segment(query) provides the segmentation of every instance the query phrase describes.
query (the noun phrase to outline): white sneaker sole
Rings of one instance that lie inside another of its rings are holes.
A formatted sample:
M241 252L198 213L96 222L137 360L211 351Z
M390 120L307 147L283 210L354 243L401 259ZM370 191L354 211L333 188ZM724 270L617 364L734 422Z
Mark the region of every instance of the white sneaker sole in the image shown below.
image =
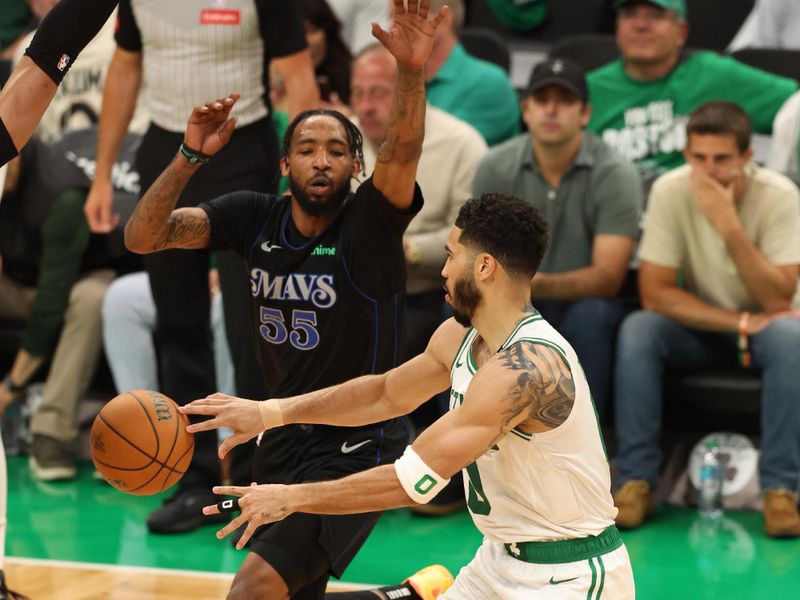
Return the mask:
M54 481L75 479L77 476L77 469L73 466L62 466L44 467L38 464L34 456L29 456L29 465L35 478L41 481Z

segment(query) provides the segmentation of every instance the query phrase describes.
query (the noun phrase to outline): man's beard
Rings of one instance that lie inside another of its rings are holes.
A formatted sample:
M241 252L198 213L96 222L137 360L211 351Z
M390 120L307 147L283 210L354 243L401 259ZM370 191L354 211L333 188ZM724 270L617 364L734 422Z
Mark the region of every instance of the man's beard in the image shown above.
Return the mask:
M481 291L476 286L474 278L471 274L467 277L463 277L456 280L452 296L452 303L453 317L459 324L465 327L470 327L472 324L472 319L476 311L483 299Z
M314 217L324 217L336 214L350 192L350 179L345 180L338 188L333 188L327 198L323 199L312 200L311 196L305 192L295 178L290 177L290 190L293 196L297 201L302 211L309 216Z

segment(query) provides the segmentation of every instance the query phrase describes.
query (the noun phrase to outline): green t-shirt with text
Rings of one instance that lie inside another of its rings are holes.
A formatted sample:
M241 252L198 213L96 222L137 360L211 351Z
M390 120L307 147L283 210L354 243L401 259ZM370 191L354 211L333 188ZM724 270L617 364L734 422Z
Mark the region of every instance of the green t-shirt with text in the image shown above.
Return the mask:
M659 80L642 82L629 78L620 58L588 74L589 95L593 111L588 127L621 155L633 161L643 173L661 173L684 163L682 152L686 142L686 123L691 112L701 105L714 100L726 100L738 104L751 118L755 133L771 133L773 119L785 100L798 88L798 82L744 64L732 58L707 51L696 51L681 61L670 74Z

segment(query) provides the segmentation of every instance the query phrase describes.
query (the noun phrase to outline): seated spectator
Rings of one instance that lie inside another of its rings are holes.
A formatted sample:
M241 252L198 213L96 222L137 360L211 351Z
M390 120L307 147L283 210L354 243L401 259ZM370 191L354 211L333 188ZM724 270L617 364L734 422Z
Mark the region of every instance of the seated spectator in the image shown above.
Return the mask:
M299 5L303 14L306 37L315 71L322 101L348 104L350 95L350 78L352 55L341 36L341 24L325 0L300 0Z
M685 153L687 164L659 178L652 187L640 253L639 284L643 309L624 320L619 336L615 383L616 430L619 443L618 467L620 487L616 493L617 525L628 528L638 527L654 508L652 492L658 481L661 453L658 442L661 425L663 376L666 369L694 370L735 367L760 371L762 379L762 443L758 469L763 496L766 534L776 537L800 536L797 490L800 473L800 424L797 401L800 396L800 311L796 294L800 256L800 195L795 185L784 176L752 163L750 119L740 107L722 100L702 105L689 118Z
M357 55L363 49L373 44L375 40L371 33L371 23L376 22L383 28L387 30L391 22L391 0L328 0L328 3L342 25L342 36L353 55Z
M579 66L567 60L552 59L539 64L533 69L523 105L523 117L529 131L491 149L479 166L473 186L473 196L492 191L516 195L535 204L550 224L552 240L531 286L534 307L573 345L585 371L598 413L603 415L609 394L617 327L629 310L624 302L616 297L626 276L637 236L642 200L642 186L635 166L619 156L594 135L583 131L591 113L585 77Z
M486 0L492 12L499 22L508 28L519 31L529 31L535 28L545 21L547 17L547 0Z
M83 204L90 181L96 132L92 129L71 133L53 147L31 141L23 152L20 177L11 177L18 187L0 205L0 253L3 258L3 273L0 279L0 318L27 320L21 346L15 357L11 370L0 385L0 413L21 394L41 366L51 360L41 403L32 417L31 428L33 439L30 449L30 463L34 477L43 481L75 478L78 429L78 406L90 384L101 347L101 304L107 287L125 262L121 234L105 239L91 237L83 211ZM125 189L134 179L118 164L117 190L135 195L139 189ZM129 160L134 150L127 143L124 156ZM21 161L12 161L10 168L19 166Z
M773 123L773 133L766 165L769 168L794 177L800 176L800 160L798 156L798 143L800 143L800 92L796 92L787 100L778 112Z
M458 40L458 33L464 22L464 0L432 0L430 9L432 13L446 5L451 8L437 31L432 52L425 66L426 78L426 93L430 104L447 112L470 124L481 133L488 144L492 145L507 139L519 132L520 113L517 95L504 70L498 66L469 55Z
M795 0L756 0L754 8L728 47L729 52L744 48L775 48L800 49L800 39L797 34L800 29L800 4Z
M103 342L107 359L117 392L134 389L160 390L154 336L156 328L157 313L147 272L137 272L120 277L113 281L107 291L102 305L103 329ZM235 395L235 376L226 337L222 301L216 269L209 271L209 286L212 294L211 319L214 341L216 389L227 394Z
M614 0L617 8L616 38L622 57L590 73L587 77L594 110L587 126L622 155L635 162L645 176L662 173L683 163L682 151L686 142L685 125L688 115L701 104L718 99L734 102L747 111L756 132L770 134L775 113L799 85L796 81L745 65L732 58L707 51L685 52L684 47L688 33L685 0Z

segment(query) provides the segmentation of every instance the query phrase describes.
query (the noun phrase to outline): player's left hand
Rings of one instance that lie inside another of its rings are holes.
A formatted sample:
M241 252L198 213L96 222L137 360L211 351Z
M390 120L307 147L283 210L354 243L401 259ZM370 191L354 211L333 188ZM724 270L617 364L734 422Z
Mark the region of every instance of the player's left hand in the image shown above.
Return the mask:
M212 156L228 143L234 131L236 123L236 118L229 118L230 111L241 96L237 92L195 108L190 116L184 138L185 145L208 156Z
M391 53L399 63L415 67L422 67L428 59L433 46L433 41L437 29L450 9L444 5L429 21L430 0L407 0L408 8L405 7L405 0L394 0L394 17L389 31L385 31L376 23L372 23L372 33Z
M213 488L213 494L238 497L238 503L241 514L217 532L217 538L222 539L247 522L246 529L235 547L239 550L243 549L257 529L261 526L284 519L294 512L288 508L289 504L290 486L284 485L258 485L254 483L249 487L237 486L217 486ZM203 515L215 515L221 512L217 505L210 505L203 508Z
M197 400L179 408L180 413L187 414L209 416L213 418L189 425L186 429L188 433L193 433L226 427L232 430L233 434L223 441L218 448L219 457L224 458L227 453L236 446L246 442L260 434L264 429L262 418L256 401L236 397L221 393L215 393L203 399Z

